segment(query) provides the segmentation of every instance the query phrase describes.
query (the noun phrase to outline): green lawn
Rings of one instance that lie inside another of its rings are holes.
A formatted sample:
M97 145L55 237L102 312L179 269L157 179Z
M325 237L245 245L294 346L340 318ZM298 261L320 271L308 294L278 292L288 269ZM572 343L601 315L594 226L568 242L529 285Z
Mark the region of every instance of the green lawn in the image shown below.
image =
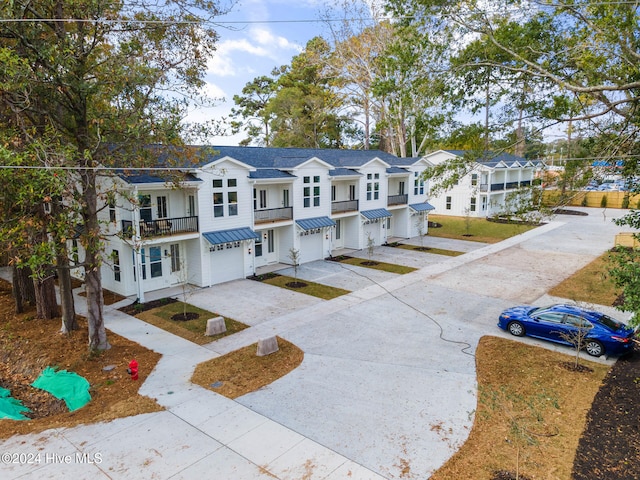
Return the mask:
M384 271L392 273L403 274L409 273L417 270L416 268L382 262L375 261L375 258L370 259L366 259L354 257L335 257L333 260L352 265Z
M483 218L461 217L437 215L430 214L429 221L443 225L437 228L429 226L428 235L434 237L440 237L474 241L486 243L496 243L522 233L537 227L528 225L501 223L489 221Z
M455 251L449 250L430 247L424 247L413 245L400 243L392 246L398 248L428 253L455 257L463 254L466 252Z
M298 279L298 280L292 277L276 274L270 274L259 280L265 283L283 288L300 293L302 293L327 300L341 296L350 293L350 291L338 288L320 284L305 280ZM292 286L288 284L302 285L303 282L304 286Z

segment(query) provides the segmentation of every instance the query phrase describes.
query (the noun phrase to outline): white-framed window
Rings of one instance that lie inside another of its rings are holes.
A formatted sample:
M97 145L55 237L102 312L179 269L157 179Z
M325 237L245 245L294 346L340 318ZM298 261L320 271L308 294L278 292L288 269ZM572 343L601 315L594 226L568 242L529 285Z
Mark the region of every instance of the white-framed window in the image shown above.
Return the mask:
M303 176L303 182L305 185L303 188L303 207L308 208L312 206L316 207L320 206L320 176Z
M414 195L420 195L424 194L424 181L419 173L420 172L414 172Z
M163 219L168 217L167 201L167 197L165 196L157 196L157 218L159 219Z
M113 250L112 256L113 260L113 264L114 278L115 281L120 282L121 280L121 272L119 255L119 251L117 250Z
M156 246L157 247L149 247L147 256L145 248L141 249L142 267L142 278L145 279L147 278L147 264L149 265L149 269L151 277L152 278L162 277L162 252L160 247Z
M140 218L142 221L151 222L152 220L152 212L151 199L151 195L146 194L138 195L138 199L139 207Z
M214 217L223 217L225 214L225 210L228 216L234 216L238 215L238 202L237 179L231 178L224 183L222 179L213 179L213 199Z
M355 200L356 198L356 187L354 184L350 184L352 185L349 185L349 200Z
M367 174L367 181L366 190L367 200L375 200L379 199L379 172L374 174Z
M332 202L336 201L336 187L337 186L333 185L331 187L331 200Z
M450 196L446 196L446 207L445 205L446 210L451 210L452 206L452 197Z
M476 197L472 197L470 200L470 210L471 212L475 212L476 211L476 207L477 201Z
M171 273L179 272L181 269L181 264L179 244L170 244L171 266Z
M109 221L112 223L116 223L116 206L114 201L110 201L109 204Z
M478 182L478 174L476 173L472 173L471 176L471 185L473 186L477 186Z

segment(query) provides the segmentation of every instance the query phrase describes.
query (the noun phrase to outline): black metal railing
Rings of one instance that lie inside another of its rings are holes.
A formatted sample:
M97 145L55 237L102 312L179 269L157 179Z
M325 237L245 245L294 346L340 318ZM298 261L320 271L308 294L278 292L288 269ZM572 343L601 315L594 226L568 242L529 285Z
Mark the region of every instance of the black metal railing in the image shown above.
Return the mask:
M273 222L287 220L292 220L293 216L293 207L281 207L283 208L268 209L258 210L254 210L254 223L258 224L261 223Z
M392 195L388 196L387 203L387 205L398 205L407 204L408 202L408 196L407 194L404 194L400 195Z
M359 211L359 200L348 200L346 201L336 201L332 202L331 207L331 213L342 213L352 211Z
M149 221L141 220L139 226L140 236L144 238L173 235L181 233L190 233L199 231L198 216L191 216L189 217L181 217L161 219ZM132 237L134 232L132 220L122 220L122 232L124 236L128 238Z
M507 182L505 186L506 189L508 190L513 189L517 189L519 185L519 182L517 181L513 182Z
M504 190L504 183L495 183L490 185L490 190L493 191L497 191Z

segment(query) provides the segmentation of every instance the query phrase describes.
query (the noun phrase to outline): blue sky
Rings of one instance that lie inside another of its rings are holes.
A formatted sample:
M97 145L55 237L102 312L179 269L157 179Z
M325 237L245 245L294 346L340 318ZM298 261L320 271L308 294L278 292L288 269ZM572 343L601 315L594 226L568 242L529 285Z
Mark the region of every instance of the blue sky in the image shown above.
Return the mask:
M318 19L322 4L321 0L240 0L229 14L216 18L221 22L261 22L259 23L234 23L218 30L220 38L217 44L217 52L209 61L207 77L207 94L212 97L226 99L225 103L219 102L216 108L199 108L190 115L189 120L199 121L219 118L228 115L233 105L233 96L240 93L245 84L259 76L269 74L274 67L290 64L291 59L303 49L308 40L323 33L324 28L321 23L284 23L289 20L297 21ZM209 143L216 145L237 145L244 135L231 137L216 137L209 139Z

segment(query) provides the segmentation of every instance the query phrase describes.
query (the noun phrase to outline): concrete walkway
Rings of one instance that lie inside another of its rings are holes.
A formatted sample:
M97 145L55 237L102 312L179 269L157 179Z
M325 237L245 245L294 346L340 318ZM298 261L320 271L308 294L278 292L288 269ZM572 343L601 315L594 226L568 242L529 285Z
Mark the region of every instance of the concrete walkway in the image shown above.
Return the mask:
M322 479L426 478L449 458L468 437L476 405L474 353L479 338L486 334L507 336L494 326L500 309L518 303L548 302L547 289L611 247L616 227L592 217L563 218L495 245L465 245L465 256L434 258L413 274L380 276L374 271L357 267L344 269L329 262L315 262L305 267L304 275L310 280L351 286L352 293L327 302L246 279L192 292L188 302L252 325L249 329L201 347L119 312L115 304L104 311L108 329L163 354L159 364L141 387L140 393L157 399L167 410L103 423L16 437L0 442L2 452L39 456L37 462L0 463L0 478L111 478ZM277 334L301 347L306 355L301 367L267 387L232 401L188 382L196 364ZM453 243L437 239L437 248L458 249ZM527 339L523 340L571 354L570 350ZM77 307L80 311L84 302L78 298Z

